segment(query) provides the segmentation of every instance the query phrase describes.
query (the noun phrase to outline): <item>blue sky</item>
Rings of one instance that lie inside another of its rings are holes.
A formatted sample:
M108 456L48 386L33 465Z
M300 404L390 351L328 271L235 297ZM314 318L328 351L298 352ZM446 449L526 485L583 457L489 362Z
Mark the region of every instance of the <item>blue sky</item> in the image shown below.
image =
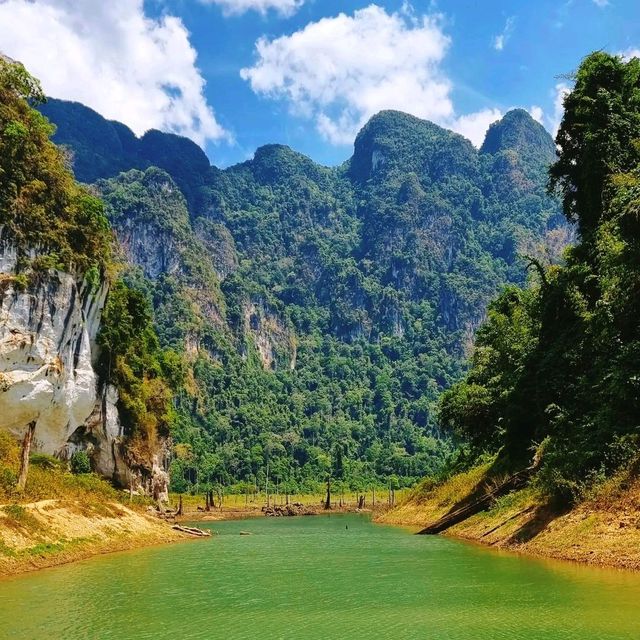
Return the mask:
M584 55L595 49L631 54L640 48L640 6L637 0L551 0L523 1L489 0L387 1L321 0L113 0L0 0L0 39L6 54L21 60L37 75L50 95L82 101L107 116L124 121L138 133L152 127L184 133L202 145L213 163L221 167L249 158L259 145L274 142L287 144L324 164L338 164L350 156L353 136L364 121L380 108L399 108L457 130L479 143L488 124L513 106L525 107L552 132L560 115L559 99L569 83L565 75L575 69Z

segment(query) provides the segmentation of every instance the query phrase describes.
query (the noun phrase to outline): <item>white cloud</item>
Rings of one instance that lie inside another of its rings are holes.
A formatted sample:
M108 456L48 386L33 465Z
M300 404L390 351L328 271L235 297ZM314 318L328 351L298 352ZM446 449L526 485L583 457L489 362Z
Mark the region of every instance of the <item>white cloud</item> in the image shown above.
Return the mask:
M600 8L603 8L609 5L609 0L593 0L593 3Z
M565 83L559 83L555 85L554 94L554 111L551 117L547 117L548 128L551 130L552 134L555 138L561 123L564 113L564 98L571 90L570 86Z
M449 124L450 128L459 133L471 141L477 147L481 146L485 138L487 130L491 124L502 118L502 112L497 109L484 109L484 110L471 114L458 117L454 121Z
M510 38L513 32L515 24L515 17L509 17L506 21L503 29L501 33L494 38L493 43L493 48L498 51L502 51Z
M536 105L532 105L528 111L534 120L541 124L544 124L544 115L543 110L540 106Z
M274 10L284 16L288 16L292 15L304 4L305 0L199 0L205 4L214 4L220 6L225 14L230 15L239 15L252 10L256 11L264 15L270 10Z
M201 145L208 140L230 139L229 135L218 123L204 95L204 80L196 66L196 52L189 42L189 34L179 18L167 15L155 20L144 15L143 0L110 0L106 2L91 0L0 0L0 47L4 53L22 62L41 81L47 94L56 97L80 101L98 111L106 117L124 122L140 135L152 127L188 136Z
M271 40L263 36L256 44L257 59L253 67L241 69L241 77L249 82L254 92L269 98L287 100L293 114L313 120L320 134L333 144L351 144L359 128L374 114L384 109L395 109L404 111L465 133L477 144L481 143L486 126L500 115L495 109L459 117L455 112L450 95L452 84L440 68L451 41L442 31L439 16L416 16L405 4L400 12L388 13L376 4L350 14L342 14L310 23L300 31Z
M640 58L640 48L629 48L623 51L622 51L617 54L623 58L623 60L628 61L634 58Z

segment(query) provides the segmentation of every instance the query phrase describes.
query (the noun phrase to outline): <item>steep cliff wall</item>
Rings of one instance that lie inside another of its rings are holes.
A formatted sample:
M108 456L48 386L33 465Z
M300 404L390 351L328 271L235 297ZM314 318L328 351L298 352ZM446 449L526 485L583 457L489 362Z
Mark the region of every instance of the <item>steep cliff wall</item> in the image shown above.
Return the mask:
M37 450L54 455L61 455L69 439L77 428L83 424L94 408L97 390L97 376L92 364L92 349L99 326L100 312L106 296L106 286L92 293L87 284L78 284L72 275L52 270L42 277L35 286L22 289L16 277L17 252L11 244L5 242L0 245L0 277L2 281L0 308L0 427L20 437L29 423L36 421L35 442Z
M164 443L158 443L158 453L144 465L131 465L127 458L126 439L118 417L116 388L101 384L95 366L97 359L96 338L99 330L101 313L107 296L107 284L103 282L97 289L85 282L78 282L72 274L53 270L41 275L35 284L26 286L17 274L18 252L11 242L4 240L0 242L0 428L21 439L30 423L35 422L33 450L67 459L78 449L86 449L91 456L94 470L124 486L143 490L161 499L166 497L168 479L164 463Z

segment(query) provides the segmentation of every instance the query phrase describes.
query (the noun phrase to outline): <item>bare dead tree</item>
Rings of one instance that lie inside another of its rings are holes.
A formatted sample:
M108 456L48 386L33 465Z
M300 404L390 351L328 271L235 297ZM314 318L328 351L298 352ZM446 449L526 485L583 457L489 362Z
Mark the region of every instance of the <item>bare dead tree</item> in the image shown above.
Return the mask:
M17 484L17 491L23 491L26 485L29 467L29 457L36 425L36 421L33 421L28 424L22 444L21 459L19 474Z

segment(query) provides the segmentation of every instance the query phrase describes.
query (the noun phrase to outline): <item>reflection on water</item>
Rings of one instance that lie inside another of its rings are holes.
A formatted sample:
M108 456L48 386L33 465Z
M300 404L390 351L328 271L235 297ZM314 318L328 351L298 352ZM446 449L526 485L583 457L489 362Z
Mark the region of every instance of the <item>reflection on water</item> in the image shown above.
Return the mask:
M414 536L402 529L372 525L364 516L336 516L312 518L268 519L211 523L219 535L207 540L105 556L76 564L0 582L0 638L33 640L38 638L119 640L138 639L305 639L536 640L637 640L640 636L640 575L494 553L485 549L437 537ZM239 536L241 530L253 532L252 536Z

